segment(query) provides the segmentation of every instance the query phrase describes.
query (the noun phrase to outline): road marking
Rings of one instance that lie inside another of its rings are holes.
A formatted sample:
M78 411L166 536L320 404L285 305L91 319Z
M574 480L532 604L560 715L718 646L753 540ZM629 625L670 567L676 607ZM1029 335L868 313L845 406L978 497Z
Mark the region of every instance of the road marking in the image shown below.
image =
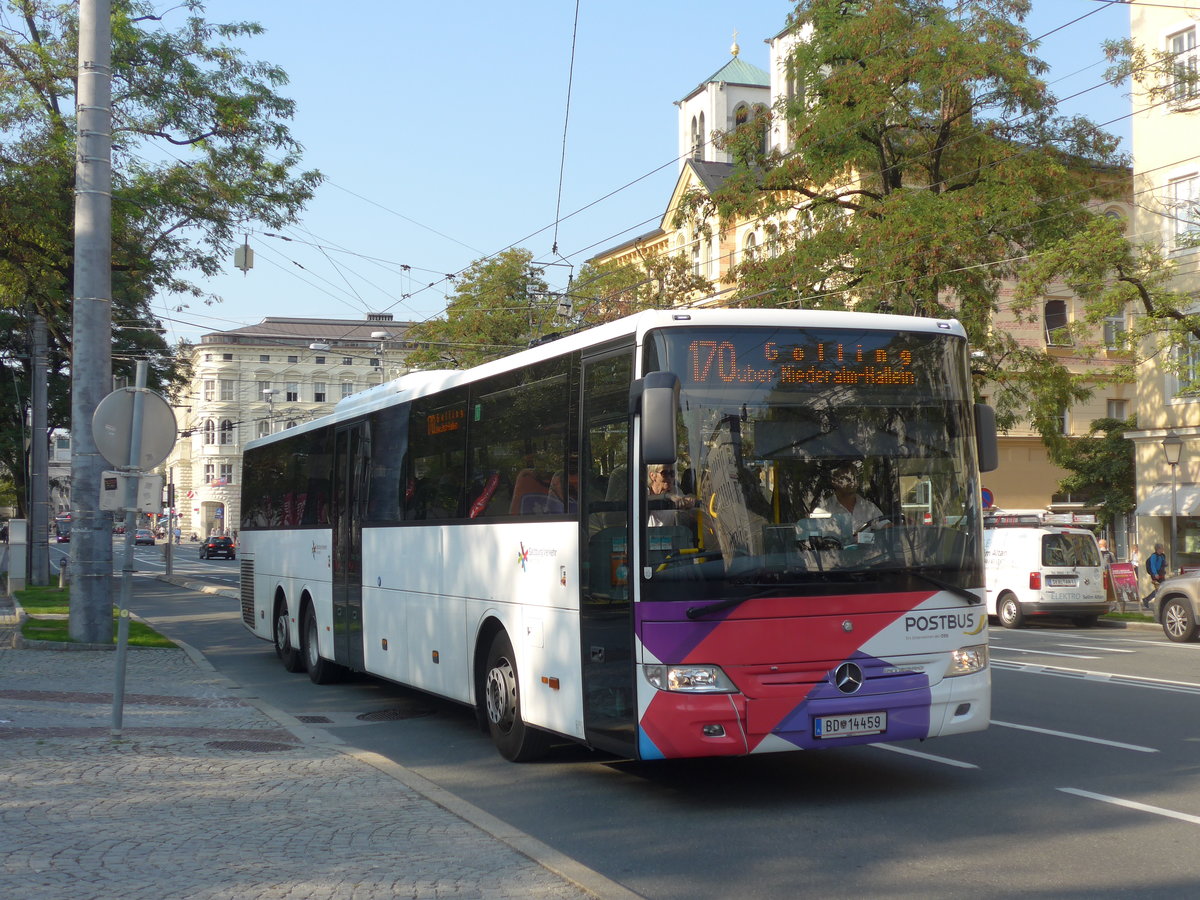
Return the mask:
M1053 651L1038 650L1009 647L996 648L1001 649L1009 652L1056 656L1069 658L1088 659L1099 659L1099 657L1086 655L1062 653Z
M991 725L1036 733L1103 745L1120 749L1124 749L1146 753L1158 753L1157 749L1148 747L1086 736L1077 734L1031 726L994 720L990 720Z
M875 748L910 756L955 767L971 769L978 769L978 765L921 752L890 744L870 744Z
M1132 654L1139 651L1131 649L1125 649L1110 647L1065 643L1061 643L1056 646L1086 650L1094 650L1111 653L1119 653Z
M991 659L990 668L1025 673L1074 678L1080 680L1104 682L1171 692L1194 694L1200 693L1200 683L1195 683L1083 670L1066 669L1027 663Z
M1175 819L1193 824L1200 825L1200 816L1193 815L1137 802L1095 793L1073 788L1059 787L1059 791L1085 798L1096 800L1131 809Z

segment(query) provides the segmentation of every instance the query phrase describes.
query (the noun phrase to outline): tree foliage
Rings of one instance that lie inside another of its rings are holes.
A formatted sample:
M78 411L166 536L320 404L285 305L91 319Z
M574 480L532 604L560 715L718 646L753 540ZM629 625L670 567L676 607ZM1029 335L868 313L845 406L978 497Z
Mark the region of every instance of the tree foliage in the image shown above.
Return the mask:
M147 0L112 0L112 304L114 374L132 378L134 356L150 359L150 386L167 390L182 377L149 304L157 294L172 293L215 301L194 278L216 274L244 229L253 225L280 229L296 219L321 179L317 172L298 172L301 151L286 127L295 110L292 102L276 92L288 81L279 67L250 60L234 44L262 32L255 23L216 24L205 20L202 0L185 0L159 16ZM0 356L5 370L0 389L0 462L14 474L23 500L25 468L21 436L29 395L29 326L34 314L45 318L50 329L50 428L68 424L74 246L75 112L78 35L77 4L47 0L0 0Z
M1019 319L1042 316L1032 303L1036 288L1010 301L1002 284L1025 279L1034 259L1069 244L1104 258L1103 241L1114 241L1088 203L1121 196L1129 178L1115 138L1085 119L1058 115L1057 102L1042 77L1047 70L1022 22L1029 0L985 0L945 3L934 0L802 0L789 20L800 36L786 62L792 83L803 86L770 113L788 128L788 149L763 152L760 121L719 137L735 158L735 172L713 196L691 196L683 214L701 222L760 218L769 224L769 251L738 265L741 302L748 305L847 308L929 316L955 316L964 322L1004 426L1029 415L1048 427L1051 411L1086 395L1089 387L1037 347L1025 345L996 325L1000 314ZM1042 289L1063 271L1062 259L1039 269Z
M1100 524L1107 527L1133 511L1136 505L1135 488L1135 449L1133 443L1123 435L1137 426L1134 419L1102 418L1092 422L1088 436L1062 439L1049 445L1051 461L1072 473L1060 482L1059 489L1076 500L1095 506Z

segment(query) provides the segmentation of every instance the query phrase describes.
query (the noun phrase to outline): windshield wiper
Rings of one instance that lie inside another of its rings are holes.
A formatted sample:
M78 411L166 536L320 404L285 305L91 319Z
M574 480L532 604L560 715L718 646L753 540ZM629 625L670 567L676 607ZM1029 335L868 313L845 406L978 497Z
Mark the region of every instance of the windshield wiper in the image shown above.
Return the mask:
M922 569L916 568L896 569L896 571L908 574L962 598L973 604L978 604L982 602L976 594L966 589L931 575Z
M686 612L687 617L694 620L704 615L717 612L736 607L747 601L767 596L776 593L776 588L741 597L732 597L703 606L689 607Z

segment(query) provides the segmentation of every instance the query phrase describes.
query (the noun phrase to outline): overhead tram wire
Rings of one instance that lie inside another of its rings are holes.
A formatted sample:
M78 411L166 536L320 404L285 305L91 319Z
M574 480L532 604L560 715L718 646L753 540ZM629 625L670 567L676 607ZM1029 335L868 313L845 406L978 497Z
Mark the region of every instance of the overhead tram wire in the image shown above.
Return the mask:
M567 138L570 113L580 5L580 0L576 0L573 25L567 89L564 116L562 145L556 203L554 228L551 254L558 255L558 230L560 219L567 146Z

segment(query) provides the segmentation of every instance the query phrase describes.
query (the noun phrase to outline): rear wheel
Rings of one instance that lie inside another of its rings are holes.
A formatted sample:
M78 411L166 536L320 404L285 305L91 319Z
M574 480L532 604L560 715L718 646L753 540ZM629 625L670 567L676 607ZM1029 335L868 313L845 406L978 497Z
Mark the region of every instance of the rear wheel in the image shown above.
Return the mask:
M1197 625L1196 618L1189 603L1178 598L1172 598L1166 602L1162 610L1161 620L1164 632L1169 639L1174 642L1189 642L1195 640L1197 633Z
M281 602L277 605L274 623L274 642L276 655L282 663L286 671L295 673L304 670L304 661L300 650L292 645L290 634L288 609L286 603Z
M1000 622L1004 627L1013 629L1021 627L1024 623L1025 617L1015 596L1010 593L1006 593L999 598L997 612Z
M490 735L499 752L505 759L516 762L528 761L544 756L549 747L549 736L526 725L521 714L520 691L515 657L510 640L505 632L501 631L494 637L487 659L483 694L486 706L487 722Z
M311 608L307 606L304 611L302 628L304 661L311 681L317 684L326 684L336 682L343 676L343 667L329 660L322 658L319 653L319 631L316 617Z

